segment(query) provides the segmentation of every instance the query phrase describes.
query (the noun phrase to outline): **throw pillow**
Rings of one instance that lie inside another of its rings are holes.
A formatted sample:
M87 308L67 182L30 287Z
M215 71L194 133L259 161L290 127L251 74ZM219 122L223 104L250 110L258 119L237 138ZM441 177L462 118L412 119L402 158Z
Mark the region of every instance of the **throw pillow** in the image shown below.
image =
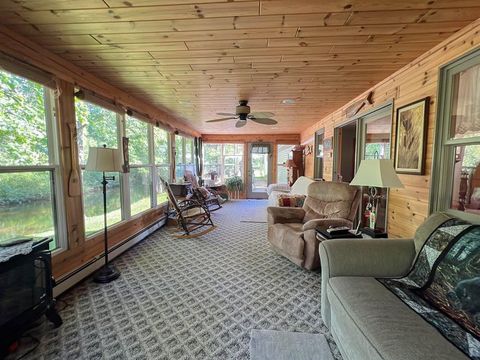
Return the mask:
M297 195L285 194L282 194L278 195L278 206L283 207L303 207L304 202L306 197L305 195Z

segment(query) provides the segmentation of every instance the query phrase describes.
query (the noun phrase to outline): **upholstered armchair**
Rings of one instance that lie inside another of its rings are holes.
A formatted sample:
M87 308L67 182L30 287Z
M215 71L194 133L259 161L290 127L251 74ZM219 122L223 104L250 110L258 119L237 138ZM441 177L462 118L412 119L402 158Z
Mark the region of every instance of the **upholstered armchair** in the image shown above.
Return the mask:
M320 264L318 248L320 243L316 238L316 227L327 228L331 227L344 226L352 227L359 205L361 197L360 189L346 183L332 182L313 182L308 186L307 195L303 208L268 207L268 240L275 251L291 260L298 265L310 270L318 268Z

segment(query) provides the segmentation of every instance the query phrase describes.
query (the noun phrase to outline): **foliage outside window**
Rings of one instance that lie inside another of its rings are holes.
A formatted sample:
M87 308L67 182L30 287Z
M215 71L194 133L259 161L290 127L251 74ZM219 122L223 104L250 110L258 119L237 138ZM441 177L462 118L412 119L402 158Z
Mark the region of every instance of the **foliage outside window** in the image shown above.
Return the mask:
M476 51L446 66L441 70L441 91L439 116L437 127L437 132L432 190L432 210L443 210L450 209L473 214L480 215L480 51Z
M161 177L167 181L171 181L170 166L170 140L169 142L170 135L168 132L162 129L154 127L154 161L156 169L157 175ZM167 202L168 198L166 192L161 186L161 182L157 180L156 186L157 200L157 204L161 204Z
M280 184L288 184L288 174L287 169L285 166L285 164L289 157L289 155L291 151L295 145L277 145L277 180L276 182Z
M111 148L119 148L118 137L119 127L116 113L91 103L77 99L75 103L77 126L77 137L82 174L83 200L85 223L85 232L87 236L91 235L103 229L103 214L102 173L84 170L88 157L89 147L100 147L104 145ZM109 226L120 222L122 219L121 197L123 196L120 185L120 177L118 173L107 173L107 176L114 176L116 179L108 182L107 197L107 222Z
M193 139L184 137L179 135L175 135L175 179L182 179L187 169L193 172L195 168L194 163L194 154Z
M137 118L117 113L86 101L76 100L76 110L78 134L78 141L81 165L83 169L87 160L89 147L106 145L113 148L120 148L120 139L124 136L128 138L128 155L130 167L130 172L121 174L117 173L107 174L115 176L115 181L109 181L107 193L107 221L110 226L166 202L166 195L159 186L158 176L163 176L169 180L170 166L169 152L170 154L169 133ZM102 176L101 172L82 171L84 199L85 225L86 236L90 236L103 228Z
M58 160L56 156L58 144L52 107L54 102L51 90L39 84L16 75L0 70L0 243L14 238L25 237L54 237L55 241L50 243L51 250L60 246L56 217L60 215L58 210L62 209L61 201L55 201L62 198L59 186L61 179Z
M128 175L128 179L130 194L130 213L132 216L147 210L152 207L152 199L153 187L152 177L153 167L150 160L150 155L148 125L147 123L129 116L126 119L125 134L129 141L128 149L130 166L130 172Z
M236 176L243 178L243 156L244 144L214 144L208 143L203 145L203 179L211 179L211 174L213 173L217 175L220 182L224 183L226 179Z

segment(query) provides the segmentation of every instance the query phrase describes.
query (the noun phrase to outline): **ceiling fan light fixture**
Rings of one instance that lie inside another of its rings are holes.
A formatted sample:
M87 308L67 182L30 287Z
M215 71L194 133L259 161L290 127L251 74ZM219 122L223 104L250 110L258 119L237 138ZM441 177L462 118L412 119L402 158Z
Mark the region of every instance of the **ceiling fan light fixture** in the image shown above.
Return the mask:
M296 100L291 98L286 98L288 99L283 99L282 102L282 104L288 105L292 105L296 103Z

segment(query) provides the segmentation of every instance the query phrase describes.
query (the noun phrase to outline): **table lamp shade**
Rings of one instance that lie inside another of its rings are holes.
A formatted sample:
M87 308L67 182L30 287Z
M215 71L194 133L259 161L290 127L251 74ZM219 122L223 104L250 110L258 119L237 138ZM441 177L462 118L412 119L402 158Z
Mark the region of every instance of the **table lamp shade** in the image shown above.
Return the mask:
M122 172L122 164L123 166L122 157L120 151L117 149L102 147L89 147L89 153L87 163L85 169L90 171L111 172Z
M393 188L404 187L394 169L392 160L382 159L372 159L368 160L362 160L353 180L352 180L349 185L364 186L386 188Z

